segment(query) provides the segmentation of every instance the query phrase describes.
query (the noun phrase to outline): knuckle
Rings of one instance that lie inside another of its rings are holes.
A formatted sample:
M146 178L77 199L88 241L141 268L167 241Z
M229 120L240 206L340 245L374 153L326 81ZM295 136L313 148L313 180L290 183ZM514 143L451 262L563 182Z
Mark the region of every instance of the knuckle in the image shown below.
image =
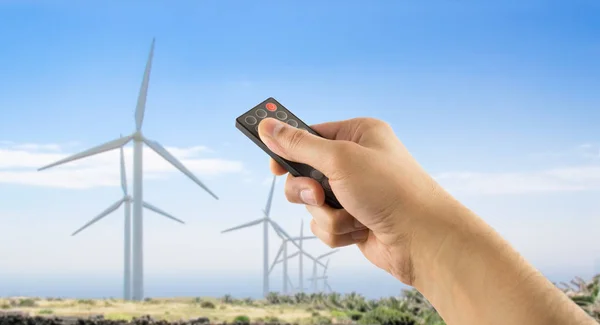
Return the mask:
M361 121L361 127L360 125L361 132L359 133L364 133L385 135L393 132L393 128L388 122L381 120L373 118L366 118Z
M329 248L337 248L338 246L337 242L336 241L336 237L333 235L329 233L328 233L322 237L326 237L321 239Z
M299 130L292 129L286 137L287 141L286 139L287 148L293 151L294 149L299 147L302 144L307 134Z
M313 218L310 225L311 231L314 235L326 245L331 248L335 248L336 247L335 236L333 235L325 229L322 229L318 223L317 224L316 219ZM320 228L320 231L317 230L317 228Z
M341 212L346 210L336 210L332 213L327 215L326 220L327 218L328 228L328 232L334 235L338 235L343 234L345 233L347 229L345 229L345 217Z
M340 226L338 221L337 223L335 219L330 216L325 216L327 217L323 218L325 223L324 227L326 232L332 234L338 234L340 231Z

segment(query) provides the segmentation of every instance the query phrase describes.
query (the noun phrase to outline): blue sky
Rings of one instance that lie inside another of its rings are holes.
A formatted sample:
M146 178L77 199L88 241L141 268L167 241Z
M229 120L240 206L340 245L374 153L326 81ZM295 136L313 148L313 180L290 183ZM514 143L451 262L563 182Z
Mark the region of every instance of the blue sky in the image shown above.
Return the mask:
M36 173L38 167L134 130L133 113L150 41L157 38L143 133L166 146L221 198L218 202L149 151L146 155L145 199L188 222L183 226L149 213L145 217L147 294L261 294L261 228L220 235L222 229L258 218L267 198L268 157L233 127L237 116L267 97L274 96L309 124L362 116L384 118L419 161L451 192L482 216L549 277L559 281L600 272L600 245L595 238L600 225L600 137L598 130L600 99L600 4L596 1L478 1L367 1L212 1L147 2L2 1L0 8L0 224L4 234L0 239L0 293L95 295L119 295L122 248L122 209L74 238L68 235L120 197L117 151L85 161ZM342 292L357 290L371 296L394 294L400 287L391 277L369 265L353 246L331 256L331 287ZM310 217L303 208L285 202L282 178L278 185L272 215L287 231L298 233L302 218L307 228ZM315 241L308 246L315 255L329 251L326 246ZM272 257L279 244L272 232ZM131 164L130 145L126 150L129 176ZM368 288L373 281L381 281L380 290ZM103 284L86 289L93 278ZM272 287L277 290L281 281L274 277ZM51 283L42 287L33 280Z

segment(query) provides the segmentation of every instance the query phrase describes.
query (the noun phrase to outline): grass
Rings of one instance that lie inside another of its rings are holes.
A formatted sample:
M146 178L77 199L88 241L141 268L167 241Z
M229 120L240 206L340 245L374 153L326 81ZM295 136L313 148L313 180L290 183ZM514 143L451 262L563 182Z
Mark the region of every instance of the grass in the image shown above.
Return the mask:
M254 300L252 306L242 302L238 304L222 303L219 299L211 298L166 298L162 299L154 298L141 302L132 302L115 299L53 299L12 297L0 299L0 304L3 310L18 310L40 315L80 316L85 317L93 315L103 314L105 318L115 320L122 319L126 320L145 315L149 315L156 319L164 319L169 321L184 320L201 317L207 317L212 321L223 321L232 322L236 319L247 317L251 320L276 318L282 321L305 323L301 320L311 318L313 314L308 305L270 305ZM320 311L320 315L331 317L330 313Z

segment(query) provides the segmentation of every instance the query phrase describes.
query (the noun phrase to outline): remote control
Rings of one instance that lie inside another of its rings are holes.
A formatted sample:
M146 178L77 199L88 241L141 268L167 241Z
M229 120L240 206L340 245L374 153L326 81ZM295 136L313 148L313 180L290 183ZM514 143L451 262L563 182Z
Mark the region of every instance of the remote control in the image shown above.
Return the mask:
M258 126L261 120L270 117L283 121L290 125L307 131L317 136L322 137L272 97L264 101L240 116L236 120L236 127L291 174L296 177L300 176L313 178L322 185L325 193L325 202L330 206L337 209L343 208L335 196L329 184L329 179L319 171L309 165L301 163L289 161L273 153L261 140L258 133Z

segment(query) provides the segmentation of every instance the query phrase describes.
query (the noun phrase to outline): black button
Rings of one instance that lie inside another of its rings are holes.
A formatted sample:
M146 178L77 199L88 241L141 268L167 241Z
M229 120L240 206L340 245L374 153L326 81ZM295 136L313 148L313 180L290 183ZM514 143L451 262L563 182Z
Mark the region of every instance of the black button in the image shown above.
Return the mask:
M267 116L267 112L266 111L262 109L257 109L259 110L256 110L255 114L260 118L265 118Z

